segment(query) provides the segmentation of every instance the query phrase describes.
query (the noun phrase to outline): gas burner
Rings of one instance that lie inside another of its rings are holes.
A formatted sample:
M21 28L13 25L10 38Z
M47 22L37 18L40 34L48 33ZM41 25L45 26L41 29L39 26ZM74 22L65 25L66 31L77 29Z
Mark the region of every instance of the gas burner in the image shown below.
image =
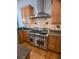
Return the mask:
M38 29L34 29L29 32L31 34L39 35L37 34L42 35L47 35L48 33L48 29L47 28L45 29L40 29L42 30Z

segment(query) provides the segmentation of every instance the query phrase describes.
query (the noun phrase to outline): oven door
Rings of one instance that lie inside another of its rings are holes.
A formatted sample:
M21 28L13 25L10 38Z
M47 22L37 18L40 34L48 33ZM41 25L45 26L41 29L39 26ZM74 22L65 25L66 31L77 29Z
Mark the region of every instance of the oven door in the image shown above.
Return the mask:
M47 39L43 36L39 37L39 39L37 40L37 44L40 48L45 49L47 49Z
M44 45L44 41L42 40L37 40L37 43L38 45L43 47Z

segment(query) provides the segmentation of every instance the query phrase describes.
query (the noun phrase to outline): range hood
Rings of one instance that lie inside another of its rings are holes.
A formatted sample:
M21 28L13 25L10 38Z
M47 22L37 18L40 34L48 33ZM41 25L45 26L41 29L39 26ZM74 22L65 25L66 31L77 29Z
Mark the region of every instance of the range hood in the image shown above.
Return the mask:
M40 18L50 18L50 15L48 13L44 12L45 7L44 7L46 0L37 0L37 8L38 12L35 16L31 16L31 18L35 19Z

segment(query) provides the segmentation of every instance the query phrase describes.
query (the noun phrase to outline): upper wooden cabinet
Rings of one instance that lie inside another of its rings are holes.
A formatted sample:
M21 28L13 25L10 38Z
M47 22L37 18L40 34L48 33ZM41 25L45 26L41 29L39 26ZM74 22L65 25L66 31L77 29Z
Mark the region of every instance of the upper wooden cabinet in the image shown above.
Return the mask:
M32 6L30 5L28 5L26 6L21 9L22 16L22 20L25 24L26 21L26 19L28 16L32 16L34 12L34 10ZM31 21L33 20L28 20Z
M60 24L61 22L61 0L51 0L52 4L52 17L51 15L52 19L52 24Z

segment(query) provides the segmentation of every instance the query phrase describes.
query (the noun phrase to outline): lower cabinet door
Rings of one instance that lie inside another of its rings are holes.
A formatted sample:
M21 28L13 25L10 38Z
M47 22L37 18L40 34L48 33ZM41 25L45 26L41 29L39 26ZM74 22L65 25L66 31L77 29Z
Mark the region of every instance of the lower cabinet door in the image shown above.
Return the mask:
M19 39L18 39L20 43L24 42L23 35L23 31L19 31Z
M49 36L48 43L48 49L53 50L54 52L55 48L55 38L54 40L52 36Z
M26 32L24 32L24 40L25 42L29 42L29 40L28 33Z
M19 39L18 39L20 43L26 42L30 42L29 41L28 33L24 31L19 31L18 33Z
M57 38L56 41L56 50L57 52L61 52L61 37L59 36L55 37Z
M61 50L61 40L60 36L49 36L48 45L48 49L52 50L53 51L60 52Z

